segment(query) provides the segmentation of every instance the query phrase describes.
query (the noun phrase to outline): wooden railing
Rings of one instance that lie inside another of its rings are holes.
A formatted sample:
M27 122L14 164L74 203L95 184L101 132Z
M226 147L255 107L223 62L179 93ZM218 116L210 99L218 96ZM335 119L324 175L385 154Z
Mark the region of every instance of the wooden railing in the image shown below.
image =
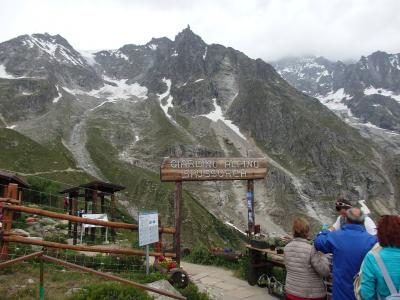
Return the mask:
M0 257L3 261L9 257L9 243L18 243L43 246L43 249L47 248L66 249L80 251L127 255L144 256L146 255L145 251L136 249L114 249L98 246L94 246L72 245L40 240L32 239L28 237L14 234L12 230L12 225L14 212L21 212L58 219L65 220L76 223L82 223L120 229L137 230L139 229L138 225L120 222L96 220L34 208L21 205L21 195L18 191L18 184L9 184L6 188L2 198L0 198L0 211L3 215L2 226L0 233L0 244L1 248ZM6 261L0 263L0 269L13 264L37 257L40 259L40 299L44 299L43 272L43 260L87 272L116 281L131 285L135 287L167 296L176 299L186 299L186 298L172 293L144 285L113 275L95 270L68 262L46 255L41 251L11 260ZM163 256L175 258L177 253L161 253L161 247L157 247L155 252L150 252L149 255L154 257ZM160 237L163 234L172 234L176 236L177 232L175 228L167 227L161 227L159 230Z

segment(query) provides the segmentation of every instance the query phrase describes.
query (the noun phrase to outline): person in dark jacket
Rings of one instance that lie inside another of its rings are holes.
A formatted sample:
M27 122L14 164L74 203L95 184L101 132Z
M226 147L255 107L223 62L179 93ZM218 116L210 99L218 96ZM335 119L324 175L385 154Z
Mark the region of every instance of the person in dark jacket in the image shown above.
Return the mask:
M353 285L354 276L359 272L362 261L369 250L375 245L377 241L376 237L366 232L364 225L365 216L359 208L351 208L346 211L346 224L342 226L342 230L331 232L327 230L320 232L317 236L314 243L316 250L326 253L333 253L333 289L332 300L355 300Z
M307 239L309 236L310 230L310 226L308 222L301 218L296 218L293 223L292 233L294 237L290 243L286 245L284 253L284 260L287 272L286 277L286 282L285 287L287 300L304 300L309 299L318 300L322 300L326 299L326 288L321 276L328 276L330 273L330 267L328 259L325 256L321 256L310 243Z

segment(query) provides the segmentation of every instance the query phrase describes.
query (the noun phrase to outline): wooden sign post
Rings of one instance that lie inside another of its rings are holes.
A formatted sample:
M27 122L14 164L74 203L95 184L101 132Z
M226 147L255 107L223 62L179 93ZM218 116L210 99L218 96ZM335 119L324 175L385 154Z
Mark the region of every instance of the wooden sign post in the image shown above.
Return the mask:
M181 248L180 244L181 224L182 196L182 181L208 181L231 180L248 180L246 197L248 205L248 232L250 236L254 232L255 224L254 201L254 179L265 179L267 172L267 163L265 159L259 158L165 158L162 163L160 169L160 178L162 182L176 182L175 195L175 225L176 231L174 241L174 247L176 254L177 263L180 264L180 256Z

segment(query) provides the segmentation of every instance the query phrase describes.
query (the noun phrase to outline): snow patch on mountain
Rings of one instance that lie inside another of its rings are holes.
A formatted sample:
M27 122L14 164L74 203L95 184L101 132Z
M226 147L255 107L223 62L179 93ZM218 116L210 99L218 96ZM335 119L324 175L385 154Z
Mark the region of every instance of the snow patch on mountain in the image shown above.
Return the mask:
M118 49L119 50L112 50L110 51L111 55L112 55L120 59L125 59L123 60L129 61L129 57L123 53Z
M352 99L353 98L345 93L343 88L341 88L334 92L332 91L326 95L318 95L317 97L320 101L323 104L333 111L343 111L347 112L350 116L352 115L350 110L344 102L344 101Z
M178 53L175 49L172 55L171 53L171 57L179 56L178 55Z
M168 112L169 108L173 108L173 102L172 104L173 99L172 95L170 95L171 84L172 84L170 79L166 79L165 76L162 80L167 86L167 91L161 94L157 94L158 98L159 96L160 105L165 114L168 118L169 119L175 123L175 122L172 117ZM167 98L166 104L163 104L162 100L164 99Z
M5 66L1 64L0 65L0 78L7 79L18 79L23 77L17 77L12 74L8 73L6 70Z
M62 45L57 43L54 38L49 38L51 41L41 38L42 37L32 35L28 37L25 41L30 48L34 47L36 45L42 52L47 54L50 58L55 60L61 63L71 63L75 65L79 65L85 67L85 62L80 57L75 55L66 47Z
M136 145L139 140L139 135L135 134L134 135L134 139L124 150L119 153L119 159L123 161L127 162L133 165L137 165L138 161L135 157L132 156L132 152L134 149Z
M317 73L318 77L316 81L319 82L322 77L325 77L330 75L330 72L329 74L328 69L327 71L326 69L322 72Z
M399 102L400 102L400 95L396 95L391 91L381 88L376 88L372 86L370 86L364 90L364 94L367 95L379 94L380 95L390 97L394 99Z
M204 80L204 78L202 78L195 80L194 83L200 82Z
M95 59L95 53L98 51L81 50L79 51L82 56L91 67L97 63Z
M233 228L244 235L247 235L245 232L233 224L227 221L225 221L225 224Z
M147 87L143 86L142 87L139 83L127 84L128 79L121 79L119 80L104 76L104 80L114 84L114 85L109 84L105 83L105 85L101 88L96 90L92 90L88 92L78 89L70 89L66 87L62 87L65 91L75 96L82 95L86 95L98 98L105 98L107 99L91 109L92 111L102 106L107 103L114 103L120 100L128 100L134 97L145 100L148 98L147 95L148 91Z
M217 104L216 98L212 99L214 107L214 110L209 113L205 115L200 115L206 117L216 123L219 119L221 121L231 129L239 136L243 139L246 140L245 136L241 133L239 127L232 122L232 121L225 118L223 114L221 106Z
M203 57L203 59L204 61L207 55L207 52L208 48L206 45L205 50L205 51L202 57Z
M399 55L391 55L390 57L389 55L389 60L392 66L397 69L400 70L400 62Z
M62 95L59 90L59 86L57 85L56 84L57 93L58 91L58 96L55 98L54 98L52 102L55 103L57 103L60 99L62 96Z
M149 48L154 51L157 50L158 46L159 45L153 44L149 44L148 47Z
M93 90L87 93L88 95L96 97L101 97L106 98L110 100L125 100L129 99L133 96L141 99L146 100L147 98L148 89L144 86L142 86L138 83L129 84L127 83L128 79L120 79L120 80L109 78L111 77L104 76L105 80L115 84L115 86L106 83L103 87L97 90Z

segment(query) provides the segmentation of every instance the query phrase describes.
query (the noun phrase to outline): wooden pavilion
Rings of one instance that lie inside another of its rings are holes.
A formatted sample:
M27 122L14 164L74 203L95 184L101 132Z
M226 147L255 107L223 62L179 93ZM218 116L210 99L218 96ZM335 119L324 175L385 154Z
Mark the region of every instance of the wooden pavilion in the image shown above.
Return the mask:
M29 184L22 178L13 173L8 172L6 171L0 170L0 197L2 197L6 198L8 194L8 185L11 184L17 184L19 189L19 198L20 200L22 196L21 189L24 188L28 188Z
M78 208L78 199L82 196L84 199L84 207L85 213L94 214L100 213L109 215L111 221L115 220L116 202L115 193L126 188L123 186L101 181L94 181L88 183L65 189L59 193L64 194L67 199L68 197L68 213L71 215L76 215ZM69 220L68 230L73 239L73 244L77 244L77 223L73 223ZM91 239L94 240L96 228L91 228ZM115 230L111 228L111 236L113 241L115 241ZM110 209L106 209L106 202L110 202ZM105 198L109 196L109 201ZM102 228L102 232L104 232L104 228Z

